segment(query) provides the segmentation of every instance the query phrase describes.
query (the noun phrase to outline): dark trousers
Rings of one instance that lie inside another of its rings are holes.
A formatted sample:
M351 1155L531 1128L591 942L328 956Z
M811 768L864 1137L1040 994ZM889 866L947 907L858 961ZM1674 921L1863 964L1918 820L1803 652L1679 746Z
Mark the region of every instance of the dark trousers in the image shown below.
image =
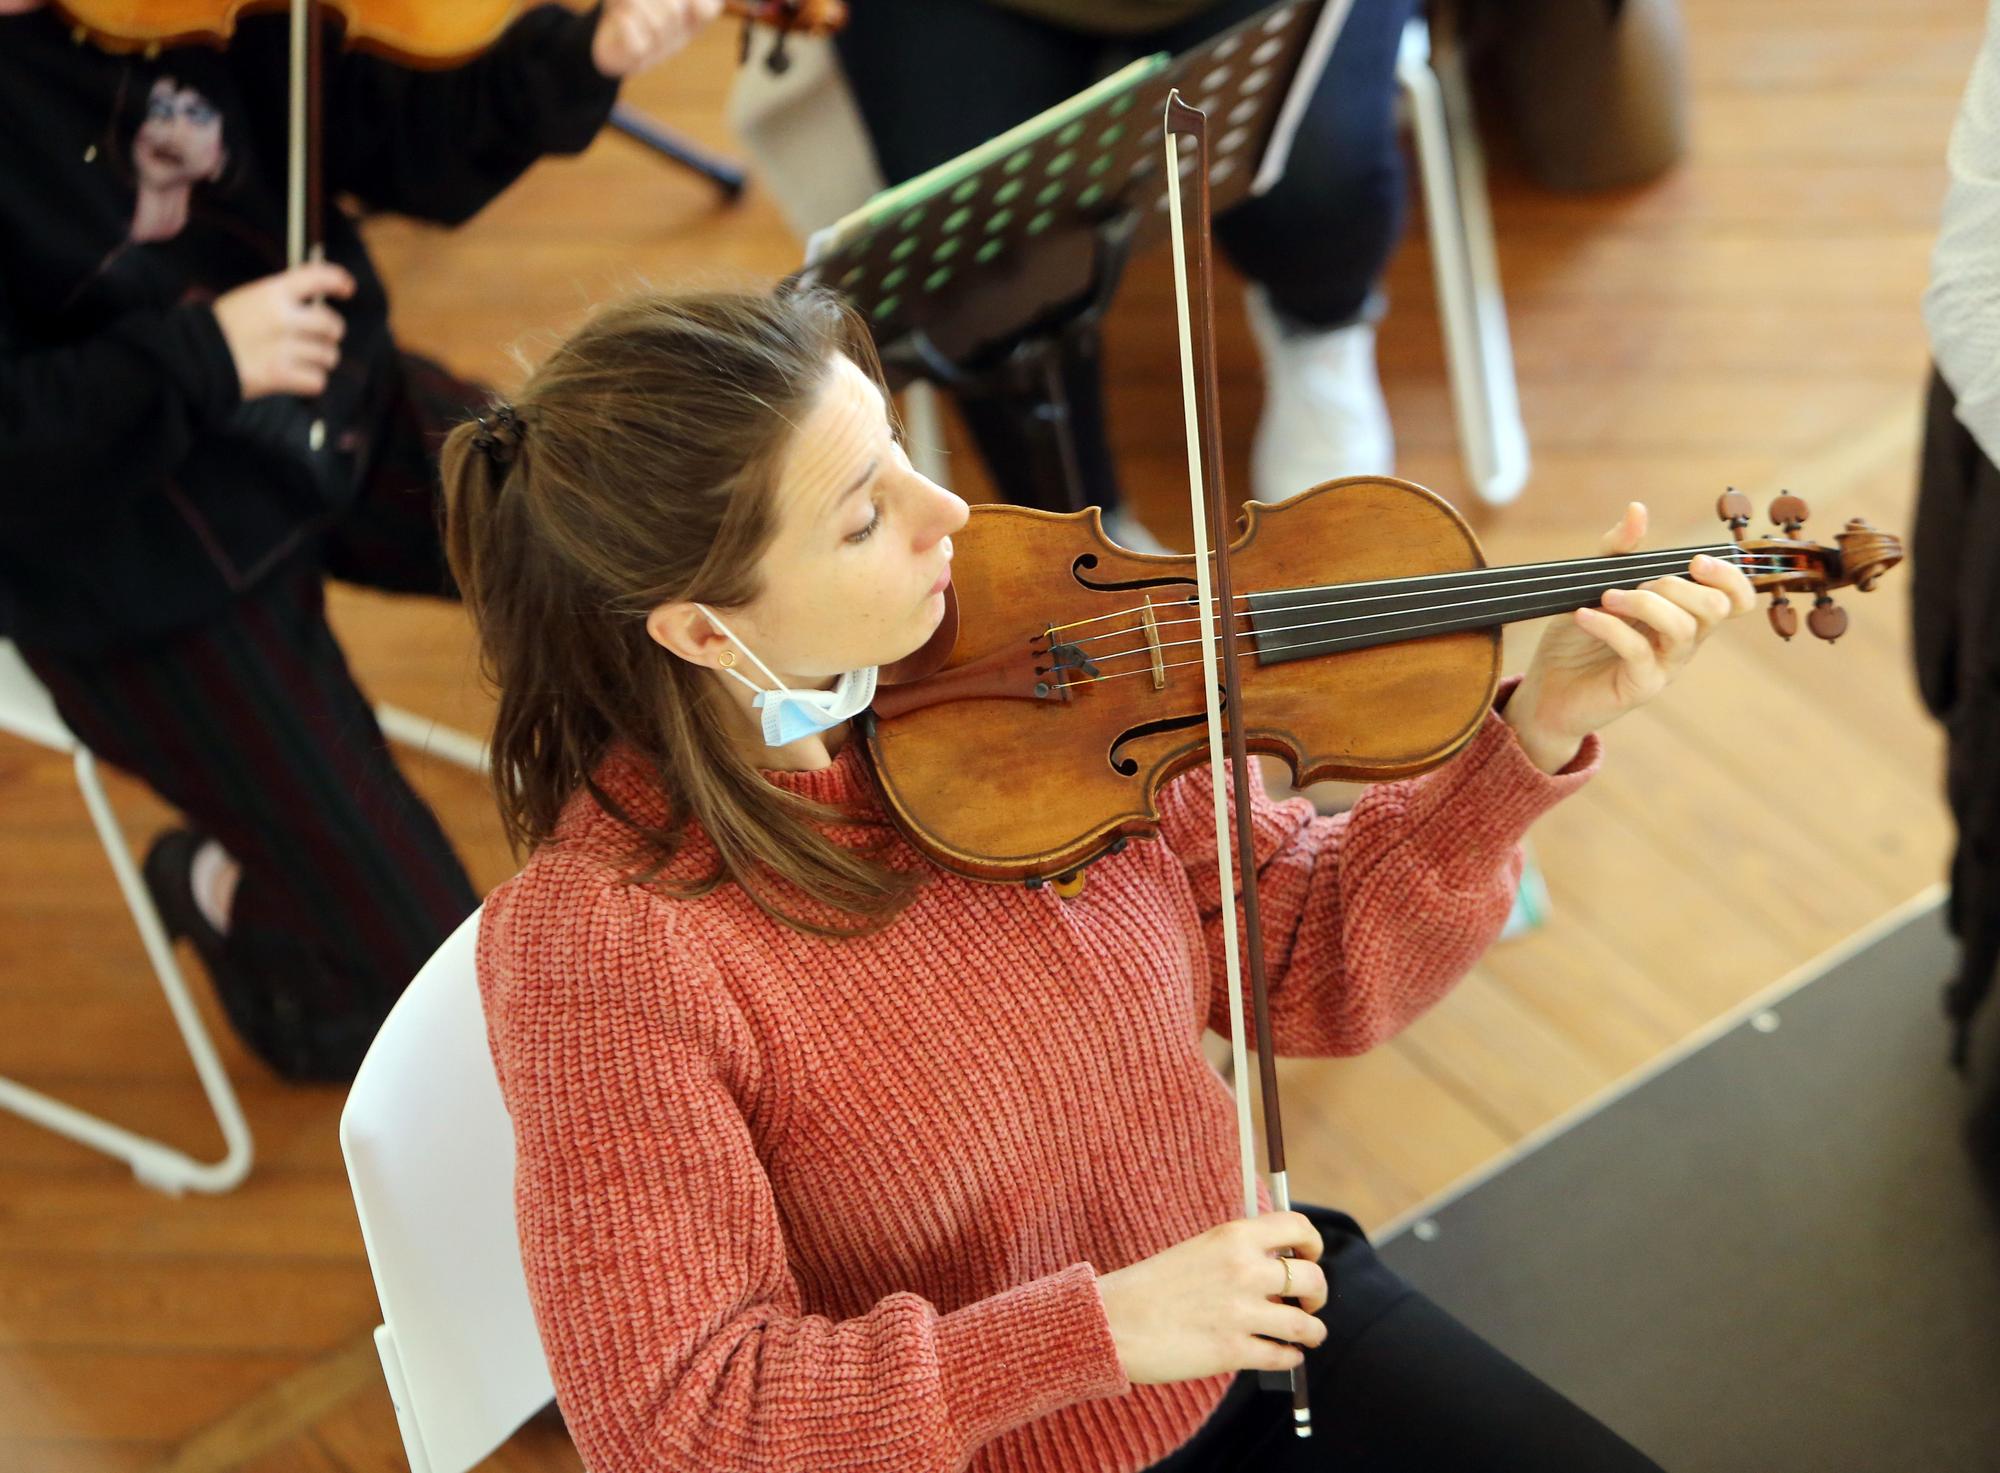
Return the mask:
M1306 1368L1314 1434L1307 1440L1295 1436L1289 1394L1258 1389L1256 1372L1241 1372L1216 1411L1191 1440L1147 1473L1530 1473L1661 1473L1657 1464L1445 1313L1379 1261L1351 1217L1329 1209L1295 1203L1319 1228L1332 1293L1320 1317L1330 1331L1325 1343L1308 1351Z
M835 46L887 181L897 183L955 156L1056 104L1135 55L1186 50L1269 6L1272 0L1222 0L1187 22L1142 35L1111 38L1069 30L978 0L874 0L856 7ZM1406 181L1394 125L1394 60L1415 0L1355 0L1296 137L1285 177L1262 198L1248 201L1216 222L1216 243L1246 277L1264 286L1277 309L1303 324L1332 328L1363 319L1402 225ZM1103 420L1100 358L1094 333L1070 342L1061 367L1088 501L1111 507L1120 500ZM1004 496L1019 503L1042 504L1047 493L1021 481L1020 406L1007 401L961 401L960 408Z
M1993 754L2000 739L2000 472L1956 414L1956 398L1943 376L1932 369L1910 556L1914 664L1919 692L1947 735L1946 793L1956 829L1947 912L1950 928L1960 944L1959 970L1946 992L1946 1010L1955 1027L1954 1059L1966 1065L1975 1016L1993 989L2000 964L2000 765Z
M234 602L222 617L153 644L96 658L22 649L72 730L104 760L139 778L242 862L242 872L223 949L226 967L248 987L217 986L234 1027L281 1074L308 1079L349 1079L401 989L479 898L436 820L404 779L323 615L322 575L398 592L453 593L439 540L434 453L443 428L481 401L478 389L414 359L376 463L356 506L329 535Z

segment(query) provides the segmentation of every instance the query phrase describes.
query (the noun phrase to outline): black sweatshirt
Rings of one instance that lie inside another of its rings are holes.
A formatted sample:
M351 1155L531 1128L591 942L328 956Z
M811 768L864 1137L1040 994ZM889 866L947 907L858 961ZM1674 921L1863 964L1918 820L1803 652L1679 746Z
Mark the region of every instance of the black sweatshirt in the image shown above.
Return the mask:
M309 548L355 496L401 372L382 289L349 213L328 204L326 255L355 275L357 294L334 304L348 323L340 364L319 401L271 395L246 403L210 303L231 288L284 269L289 23L282 17L244 19L227 50L190 45L148 60L76 42L50 9L0 20L0 633L53 649L92 653L134 645L216 615L238 593ZM582 151L607 119L617 91L589 59L597 16L548 5L526 13L477 61L451 70L420 70L327 44L323 132L326 187L362 206L448 223L465 221L544 154ZM313 419L325 421L324 447L308 446Z

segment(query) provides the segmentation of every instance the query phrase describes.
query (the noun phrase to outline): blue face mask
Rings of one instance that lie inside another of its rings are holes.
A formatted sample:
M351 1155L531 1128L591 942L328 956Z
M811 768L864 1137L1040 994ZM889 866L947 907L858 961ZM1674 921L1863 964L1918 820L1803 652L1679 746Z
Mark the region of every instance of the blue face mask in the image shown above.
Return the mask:
M876 689L879 668L872 666L842 674L832 690L796 690L786 687L762 660L706 606L696 604L722 634L733 641L774 685L772 690L762 690L735 668L725 667L725 672L756 693L752 705L762 710L763 739L768 747L780 747L843 723L870 706Z

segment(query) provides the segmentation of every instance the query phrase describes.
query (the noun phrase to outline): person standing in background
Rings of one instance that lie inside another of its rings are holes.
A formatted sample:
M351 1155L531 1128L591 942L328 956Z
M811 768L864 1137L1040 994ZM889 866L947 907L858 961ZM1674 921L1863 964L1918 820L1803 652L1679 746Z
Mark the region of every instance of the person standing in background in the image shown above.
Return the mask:
M1949 734L1947 793L1959 834L1951 869L1949 922L1962 947L1960 972L1947 989L1946 1008L1957 1030L1953 1057L1964 1066L1973 1018L1992 987L2000 956L2000 763L1992 755L2000 744L2000 211L2000 0L1990 0L1987 28L1948 147L1950 181L1923 306L1933 357L1912 552L1915 660L1921 697Z

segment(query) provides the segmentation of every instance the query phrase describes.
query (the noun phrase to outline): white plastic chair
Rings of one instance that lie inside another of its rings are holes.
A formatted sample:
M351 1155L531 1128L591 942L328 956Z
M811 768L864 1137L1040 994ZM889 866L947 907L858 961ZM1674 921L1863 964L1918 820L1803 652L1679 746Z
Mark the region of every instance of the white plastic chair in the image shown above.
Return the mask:
M516 1231L513 1136L488 1046L473 958L481 912L475 911L425 965L392 1010L366 1056L342 1113L340 1138L383 1317L375 1338L412 1473L461 1473L486 1457L555 1394L529 1300Z
M189 990L161 921L104 790L94 754L76 738L59 716L48 692L10 641L0 639L0 730L73 757L78 785L226 1144L220 1161L202 1163L180 1150L111 1123L12 1080L0 1077L0 1106L88 1147L127 1162L140 1182L167 1193L227 1191L242 1182L252 1162L252 1140L239 1103Z
M1505 307L1499 280L1482 153L1462 61L1443 24L1434 54L1431 23L1421 16L1410 21L1402 38L1396 73L1416 143L1456 425L1467 478L1485 502L1503 505L1520 495L1530 468ZM788 44L792 65L776 78L760 63L740 68L730 96L727 116L792 227L802 238L853 209L883 187L863 125L828 41L794 38ZM912 433L912 444L926 453L918 469L946 485L942 454L927 453L942 442ZM911 386L906 414L932 424L934 409L928 384Z

